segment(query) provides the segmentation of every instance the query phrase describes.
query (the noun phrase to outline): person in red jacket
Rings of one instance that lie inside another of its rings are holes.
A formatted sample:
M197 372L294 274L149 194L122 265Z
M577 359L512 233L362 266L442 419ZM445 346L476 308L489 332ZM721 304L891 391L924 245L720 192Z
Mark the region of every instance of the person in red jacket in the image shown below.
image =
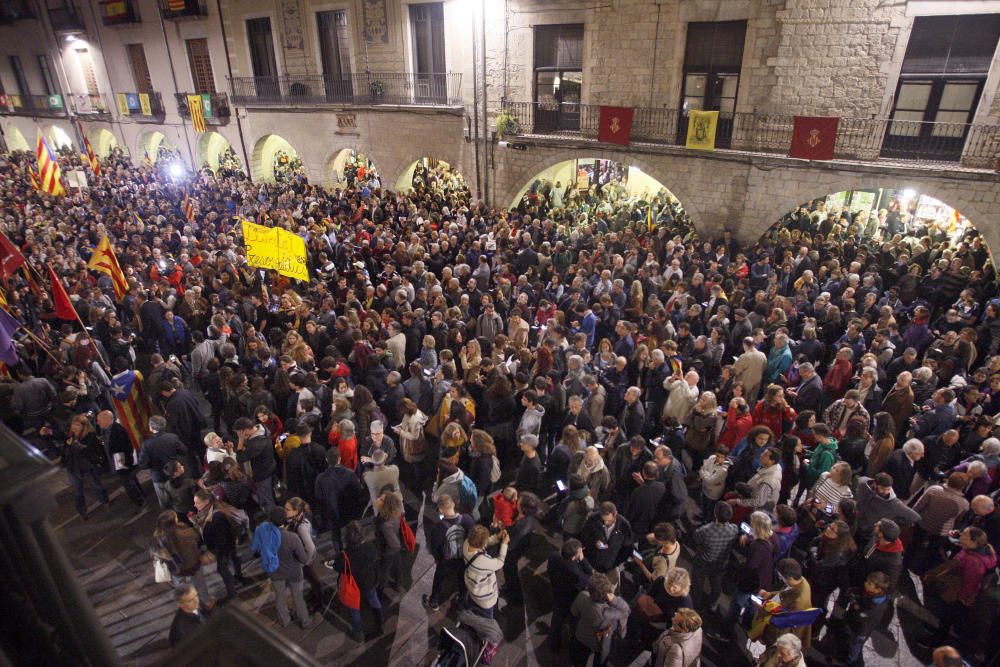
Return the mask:
M838 351L835 362L828 371L823 383L824 394L827 401L832 402L843 397L849 387L853 374L853 350L849 347L844 347Z
M339 434L338 445L340 453L341 465L347 469L357 471L358 467L358 446L354 423L349 420L345 419L340 421L339 426Z
M767 388L763 399L755 407L753 414L753 421L754 425L768 426L776 438L780 438L783 433L783 424L787 423L790 425L794 423L797 414L785 401L783 389L779 385L771 384Z
M743 397L734 397L729 404L724 429L718 440L717 444L724 447L731 452L736 446L749 432L754 425L754 419L749 410L749 406Z

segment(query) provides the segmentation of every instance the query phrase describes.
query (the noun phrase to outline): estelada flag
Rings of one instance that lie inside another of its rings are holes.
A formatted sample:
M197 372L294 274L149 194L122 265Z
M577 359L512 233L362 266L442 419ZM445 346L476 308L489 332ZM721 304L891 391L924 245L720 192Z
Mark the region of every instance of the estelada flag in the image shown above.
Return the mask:
M599 142L625 145L629 144L634 111L632 107L622 107L600 106L598 137Z
M55 314L59 319L75 321L79 319L70 299L60 279L56 274L51 266L47 266L51 283L51 294L54 306Z
M789 157L811 160L830 160L834 158L834 152L839 123L839 117L825 117L793 116L793 133Z
M105 274L111 277L114 289L116 300L120 302L125 296L129 289L128 283L120 266L107 236L104 235L94 250L88 263L88 268Z
M148 427L150 412L149 404L143 388L143 377L140 371L127 370L114 376L110 386L113 407L121 423L126 430L135 449L139 449L142 443L150 434Z
M711 111L691 110L689 114L688 127L685 148L700 150L714 150L715 146L719 111Z
M65 190L61 181L61 170L55 155L39 128L37 135L36 154L40 189L45 192L57 196L65 195Z
M202 95L188 95L187 100L188 108L192 124L196 132L201 133L206 132L205 112Z

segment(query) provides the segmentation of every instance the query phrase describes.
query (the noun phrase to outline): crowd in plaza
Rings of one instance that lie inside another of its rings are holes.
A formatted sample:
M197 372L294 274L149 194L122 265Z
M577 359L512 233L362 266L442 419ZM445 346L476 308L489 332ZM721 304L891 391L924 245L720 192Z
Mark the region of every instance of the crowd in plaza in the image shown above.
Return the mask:
M918 642L937 665L985 664L997 652L1000 455L1000 286L987 245L961 219L923 220L901 201L869 213L809 202L754 244L740 243L730 231L701 238L678 201L665 191L630 194L618 179L583 189L538 180L513 210L489 209L475 201L459 176L443 167L418 164L409 193L389 192L373 170L353 166L345 189L323 189L290 167L277 184L253 184L237 169L175 177L114 151L87 188L57 199L32 190L26 153L0 156L0 229L32 267L6 278L3 306L31 332L17 337L17 363L0 384L0 417L65 467L82 520L89 517L88 494L104 504L117 483L138 509L157 502L161 510L151 544L158 579L179 592L172 644L195 632L216 606L237 599L250 553L273 584L278 622L312 628L333 605L347 612L356 642L383 634L389 590L403 590L407 557L419 547L435 559L432 588L422 601L429 614L448 614L489 663L505 642L499 619L524 605L520 564L544 542L551 595L548 654L576 665L617 663L646 649L657 667L695 666L704 646L754 645L759 665L799 667L811 651L848 665L863 665L865 643L890 625L900 597L915 597L930 613ZM306 240L309 283L248 266L239 219L286 228ZM140 382L151 409L137 451L111 397L122 374ZM102 237L109 237L130 289L118 302L110 277L85 268ZM58 319L44 279L50 266L69 292L81 322ZM213 592L204 573L213 560L226 590ZM139 470L149 470L154 500L137 480ZM332 547L317 549L317 536L326 533ZM422 515L424 544L413 542Z

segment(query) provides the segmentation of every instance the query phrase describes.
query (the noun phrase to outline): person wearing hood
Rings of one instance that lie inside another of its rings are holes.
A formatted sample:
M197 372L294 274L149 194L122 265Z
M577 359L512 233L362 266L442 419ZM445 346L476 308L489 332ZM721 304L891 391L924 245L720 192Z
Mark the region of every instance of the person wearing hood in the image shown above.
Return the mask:
M528 389L522 396L521 401L524 408L524 412L518 425L517 431L518 435L533 435L537 437L541 430L542 420L546 412L544 407L538 403L538 395L535 390Z
M872 478L864 476L859 477L857 485L856 498L858 509L858 531L861 537L866 538L871 535L875 525L882 519L891 519L896 522L913 525L920 521L920 515L897 497L893 489L893 478L887 473L882 472L877 474Z
M695 667L699 665L703 639L702 619L696 611L690 608L682 607L675 612L671 620L671 627L660 635L654 645L655 667Z
M873 539L860 555L855 564L855 570L853 579L859 587L870 573L878 571L886 574L889 580L888 592L893 593L896 589L898 580L902 571L904 550L903 544L899 537L901 532L899 525L890 519L882 519L875 524Z
M920 642L921 645L932 647L947 643L952 627L956 628L960 636L966 635L970 628L976 628L972 615L976 601L983 589L987 576L997 565L996 552L989 543L987 534L981 528L967 527L960 533L959 540L960 550L948 562L925 577L925 605L930 606L938 620L937 631L926 640ZM936 585L944 571L959 577L957 600L945 601L941 587Z
M607 497L610 491L611 481L610 473L601 457L598 449L594 446L588 446L584 452L583 458L574 472L584 478L591 491L591 495L598 501Z

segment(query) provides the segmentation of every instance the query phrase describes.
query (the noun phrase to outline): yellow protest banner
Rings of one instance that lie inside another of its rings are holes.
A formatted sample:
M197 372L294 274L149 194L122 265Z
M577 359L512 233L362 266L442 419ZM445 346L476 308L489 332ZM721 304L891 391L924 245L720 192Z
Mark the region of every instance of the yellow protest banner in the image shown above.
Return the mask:
M309 278L305 241L295 234L284 229L266 227L243 219L242 226L248 262L251 266L276 270L282 275L307 282Z
M139 97L141 109L142 114L146 116L151 116L152 114L150 96L146 93L140 93Z
M686 148L702 150L714 150L719 111L704 111L692 110L690 113L686 144Z

